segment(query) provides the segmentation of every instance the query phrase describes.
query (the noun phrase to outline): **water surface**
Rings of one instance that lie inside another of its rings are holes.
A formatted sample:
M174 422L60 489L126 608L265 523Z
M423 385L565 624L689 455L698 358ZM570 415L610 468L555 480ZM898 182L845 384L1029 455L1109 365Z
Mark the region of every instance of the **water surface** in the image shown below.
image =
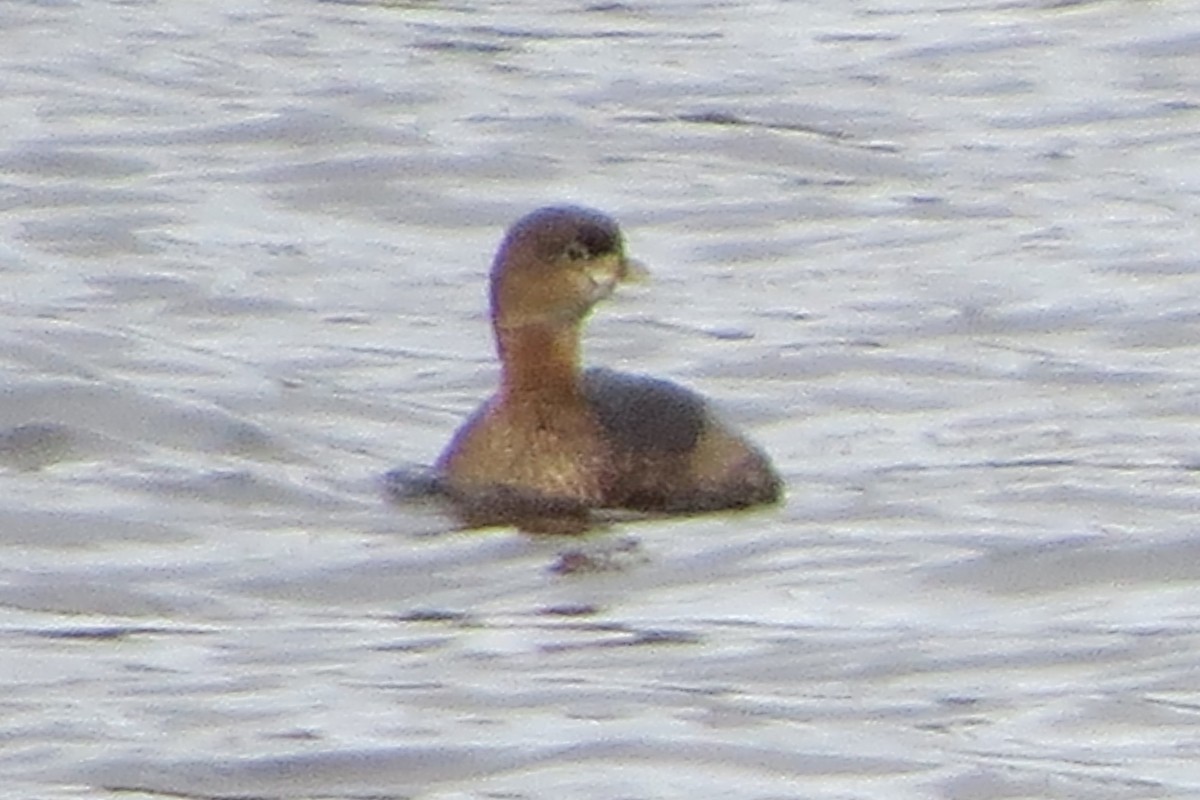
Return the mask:
M4 366L0 415L0 774L12 793L38 798L215 797L297 798L428 797L1184 798L1200 791L1197 490L1200 335L1200 11L1187 2L537 3L473 4L298 2L268 4L11 2L0 8L0 357ZM526 209L565 200L613 212L655 279L602 307L589 326L588 361L673 378L705 393L770 452L789 483L787 504L764 512L620 523L581 540L459 530L434 507L387 504L378 477L395 465L428 463L496 379L484 301L488 259L504 227Z

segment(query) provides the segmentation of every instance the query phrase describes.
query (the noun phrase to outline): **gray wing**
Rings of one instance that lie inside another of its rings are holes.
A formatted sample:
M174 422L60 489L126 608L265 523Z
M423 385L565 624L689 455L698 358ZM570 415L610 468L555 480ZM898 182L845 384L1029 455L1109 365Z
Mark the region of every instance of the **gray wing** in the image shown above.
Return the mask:
M613 443L633 451L675 455L687 453L695 447L704 429L708 410L704 399L695 393L671 382L638 375L624 374L602 368L592 368L583 374L583 388L586 399Z

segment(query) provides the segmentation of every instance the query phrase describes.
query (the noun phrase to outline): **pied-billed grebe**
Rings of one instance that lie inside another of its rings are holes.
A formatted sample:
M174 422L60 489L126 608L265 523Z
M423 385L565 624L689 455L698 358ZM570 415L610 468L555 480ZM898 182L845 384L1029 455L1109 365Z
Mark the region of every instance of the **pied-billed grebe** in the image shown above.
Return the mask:
M470 523L478 525L549 518L586 518L589 509L614 508L682 513L746 507L778 501L782 484L764 454L712 415L704 398L674 383L602 369L580 370L580 327L593 306L640 269L625 253L622 233L614 220L598 211L572 206L553 206L534 211L511 225L495 258L491 275L491 314L502 370L500 390L461 427L434 467L437 481Z

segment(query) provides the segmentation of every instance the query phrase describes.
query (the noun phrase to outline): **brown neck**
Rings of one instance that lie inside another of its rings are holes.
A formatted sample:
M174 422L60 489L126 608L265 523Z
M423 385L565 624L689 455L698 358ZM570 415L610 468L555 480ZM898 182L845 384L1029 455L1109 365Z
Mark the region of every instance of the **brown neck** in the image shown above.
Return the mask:
M579 373L579 349L580 333L578 325L556 324L536 324L507 329L496 326L496 335L502 367L502 391L508 395L533 395L547 397L576 397L580 394Z

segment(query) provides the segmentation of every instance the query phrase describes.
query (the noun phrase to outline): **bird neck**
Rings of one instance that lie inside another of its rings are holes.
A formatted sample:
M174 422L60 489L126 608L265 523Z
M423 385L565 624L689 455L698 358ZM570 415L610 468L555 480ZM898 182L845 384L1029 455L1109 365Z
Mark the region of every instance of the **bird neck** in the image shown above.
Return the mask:
M502 391L510 396L568 397L575 398L580 396L580 326L576 324L557 323L525 325L513 328L495 327L500 360L502 364Z

